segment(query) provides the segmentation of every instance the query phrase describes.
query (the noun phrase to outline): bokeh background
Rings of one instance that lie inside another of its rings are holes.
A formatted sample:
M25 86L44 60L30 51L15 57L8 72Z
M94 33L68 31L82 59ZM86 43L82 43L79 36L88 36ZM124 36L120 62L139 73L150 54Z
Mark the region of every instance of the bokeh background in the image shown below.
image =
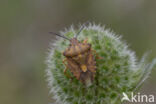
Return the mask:
M99 23L106 26L106 28L110 28L118 34L122 34L124 40L126 40L132 50L136 51L136 55L140 58L144 52L148 51L152 51L149 59L156 57L156 0L0 0L0 104L47 104L52 101L48 91L45 74L45 70L46 66L44 62L49 48L49 43L54 41L56 37L47 33L51 31L58 32L67 28L73 23L76 29L79 23L83 23L88 20L94 22L98 24ZM141 93L148 94L156 94L156 70L153 70L149 78L141 89Z

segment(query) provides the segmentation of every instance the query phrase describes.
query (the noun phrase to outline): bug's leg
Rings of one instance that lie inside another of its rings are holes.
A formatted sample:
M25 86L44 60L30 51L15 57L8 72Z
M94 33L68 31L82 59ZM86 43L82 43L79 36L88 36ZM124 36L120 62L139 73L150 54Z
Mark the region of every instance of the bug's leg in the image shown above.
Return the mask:
M68 60L65 58L63 59L63 63L65 66L64 73L66 73L67 69L67 64L65 62Z
M65 62L68 60L65 58L63 59L63 63L65 66L64 73L68 78L68 74L67 76L66 72L68 68L67 69L67 64Z
M95 50L91 50L96 56L97 59L103 59L103 57L100 57Z
M64 74L65 76L71 79L72 79L66 72L68 69L67 64L65 63L67 60L65 57L63 60L63 64L65 65Z

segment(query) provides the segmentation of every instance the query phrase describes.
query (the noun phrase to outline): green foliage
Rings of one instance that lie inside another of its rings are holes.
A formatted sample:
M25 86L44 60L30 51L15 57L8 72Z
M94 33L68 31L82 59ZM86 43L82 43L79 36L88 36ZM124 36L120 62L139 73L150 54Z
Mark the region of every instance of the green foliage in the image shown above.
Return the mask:
M75 78L72 80L65 76L63 70L64 72L65 67L62 62L62 61L64 57L62 53L68 46L69 45L69 41L60 38L55 42L54 46L51 47L49 55L47 59L47 63L48 67L47 70L48 80L51 91L53 94L55 99L58 104L119 104L121 103L122 93L124 92L128 94L129 93L133 91L138 89L143 82L148 76L156 62L156 60L154 60L151 64L147 64L145 57L139 62L137 62L135 54L133 51L129 50L127 45L120 39L122 38L118 36L103 27L90 24L89 26L85 27L78 37L78 40L82 41L83 40L87 38L88 38L88 42L91 44L93 49L96 50L97 54L101 57L103 57L103 59L96 59L97 70L96 74L95 79L91 85L87 86L83 85L80 81ZM62 34L70 38L72 38L77 31L75 30L71 27L72 28L66 31L66 32ZM72 75L73 76L71 72L68 69L68 74Z

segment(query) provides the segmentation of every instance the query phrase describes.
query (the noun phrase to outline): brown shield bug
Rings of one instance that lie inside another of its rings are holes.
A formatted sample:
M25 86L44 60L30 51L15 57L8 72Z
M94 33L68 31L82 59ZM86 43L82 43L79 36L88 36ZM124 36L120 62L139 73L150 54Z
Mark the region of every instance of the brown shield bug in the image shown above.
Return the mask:
M92 82L94 79L96 71L96 64L94 52L96 51L92 50L91 44L87 43L87 39L83 40L83 42L79 42L81 41L77 40L77 37L84 27L84 24L79 31L73 38L69 39L66 37L62 35L57 34L52 32L49 33L51 33L64 38L70 41L70 43L68 47L63 53L63 54L65 57L65 59L63 61L64 64L66 68L65 67L64 73L66 74L67 69L69 69L73 74L76 78L77 79L81 81L82 83L86 84Z

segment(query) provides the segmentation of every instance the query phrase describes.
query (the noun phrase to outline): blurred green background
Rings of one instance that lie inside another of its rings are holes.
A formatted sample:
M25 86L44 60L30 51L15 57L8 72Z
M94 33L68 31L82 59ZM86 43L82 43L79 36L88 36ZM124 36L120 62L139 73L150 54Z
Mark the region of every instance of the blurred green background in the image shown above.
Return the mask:
M131 49L135 51L139 59L142 56L144 52L153 50L152 51L150 58L156 57L156 0L0 0L0 104L47 104L52 101L49 94L46 81L45 70L46 66L44 62L49 48L49 43L56 39L55 37L47 33L51 31L57 32L66 28L73 24L77 27L79 23L83 23L88 20L89 20L98 24L106 25L106 28L110 28L118 34L122 34L123 38L129 43ZM152 74L146 82L141 90L141 93L150 94L156 94L156 70L153 70Z

